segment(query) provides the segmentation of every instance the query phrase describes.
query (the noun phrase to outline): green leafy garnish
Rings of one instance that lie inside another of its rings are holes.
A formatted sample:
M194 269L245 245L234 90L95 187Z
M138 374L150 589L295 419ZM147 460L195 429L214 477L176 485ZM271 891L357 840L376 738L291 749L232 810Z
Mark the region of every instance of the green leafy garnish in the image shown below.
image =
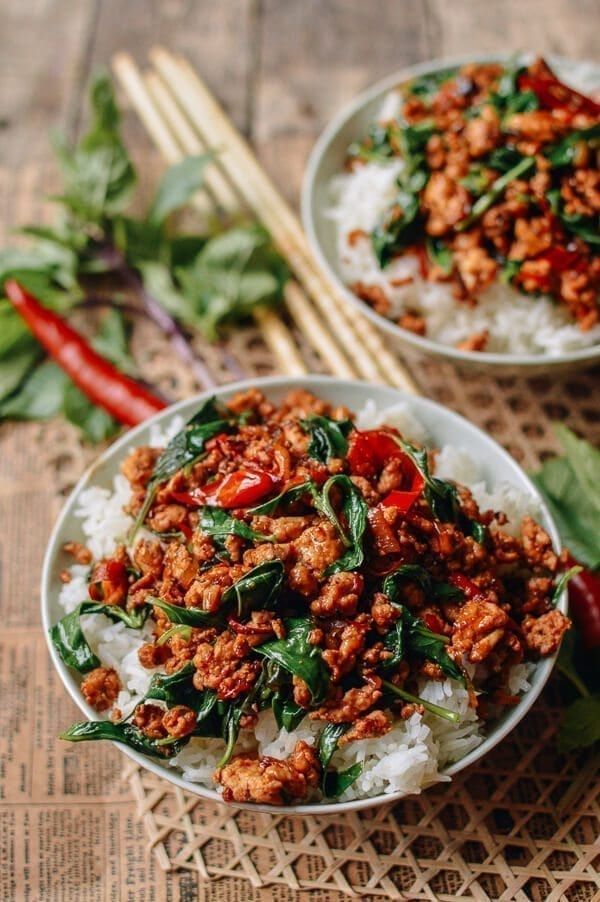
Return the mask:
M323 487L319 507L337 528L343 543L347 549L341 557L327 568L325 572L327 576L340 571L359 569L364 559L363 540L367 522L368 507L361 493L347 475L339 474L328 479ZM331 498L331 492L336 488L342 495L342 503L341 512L346 524L342 524L332 505Z
M576 749L589 747L600 741L600 695L589 695L575 700L569 707L564 716L558 738L558 746L560 751L564 752Z
M328 798L337 798L356 781L362 771L362 764L358 762L343 771L329 769L330 763L342 735L350 729L350 724L338 724L328 723L323 729L319 735L317 746L317 750L322 769L321 788L324 796Z
M573 131L558 143L553 145L545 150L544 154L553 168L557 168L571 165L577 152L578 144L591 142L594 147L600 137L600 123L588 128Z
M140 629L147 618L148 611L144 608L132 611L128 611L116 605L107 605L90 601L84 601L49 629L50 637L64 663L81 673L85 673L99 666L101 662L92 651L84 635L80 621L81 616L92 614L103 614L116 622L121 621L128 627L134 629Z
M274 537L266 535L253 529L243 521L230 515L228 511L221 508L206 506L201 509L198 527L204 534L211 537L219 542L232 535L257 543L276 541Z
M162 599L154 597L147 597L146 603L151 606L157 607L165 613L172 624L182 624L187 626L200 628L214 625L220 622L221 618L214 614L199 608L186 607L169 603Z
M597 527L600 516L600 451L587 442L579 438L565 426L556 424L555 430L565 452L565 456L547 460L538 472L531 476L543 496L557 525L562 538L573 554L580 562L593 570L600 568L600 535Z
M73 724L68 730L61 734L59 738L73 742L103 740L108 740L121 743L135 751L149 756L162 758L176 756L189 740L189 736L179 740L170 739L166 741L147 738L140 729L126 722L116 723L109 721L93 721Z
M300 421L302 428L312 437L308 449L309 456L325 463L331 458L344 458L347 452L348 446L347 436L354 427L352 420L334 420L325 416L313 414Z
M247 617L252 610L264 610L274 608L278 600L284 581L284 566L280 560L270 560L258 565L245 574L224 592L222 598L222 606L227 607L234 607L238 617Z
M292 618L285 620L286 635L285 639L271 641L256 647L255 652L274 661L287 671L303 680L308 687L314 704L318 704L325 698L329 683L329 674L319 647L310 643L310 636L315 624L308 618Z
M248 512L254 516L265 515L271 515L276 510L286 504L301 500L303 497L308 496L313 500L318 496L318 488L312 480L308 480L299 484L290 487L271 499L253 508L250 508Z
M446 675L465 685L465 675L446 651L446 646L449 641L447 637L430 630L422 620L414 615L404 606L397 606L397 588L398 576L420 582L418 574L398 573L387 577L383 584L382 590L398 608L400 616L384 638L384 644L391 655L383 664L385 670L394 670L407 654L413 654L437 664ZM426 579L423 586L432 584ZM403 569L407 569L413 565L406 565Z
M454 266L452 252L448 246L440 239L434 239L428 236L426 239L426 249L428 257L432 264L439 268L444 275L449 275L452 271Z
M403 88L404 92L408 95L416 96L427 103L431 102L442 84L454 77L457 73L458 69L454 68L439 69L435 71L418 77L407 83Z

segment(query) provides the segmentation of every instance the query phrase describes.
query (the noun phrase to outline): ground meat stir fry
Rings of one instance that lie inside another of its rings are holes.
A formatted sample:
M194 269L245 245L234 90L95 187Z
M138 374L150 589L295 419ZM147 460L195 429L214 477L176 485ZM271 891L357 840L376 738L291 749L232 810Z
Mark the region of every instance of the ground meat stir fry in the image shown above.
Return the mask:
M498 279L512 283L521 293L551 296L585 332L600 322L598 232L600 209L600 172L597 164L600 135L600 105L562 84L542 59L529 65L471 64L436 75L425 75L404 86L401 118L376 124L366 141L351 146L346 166L353 168L372 160L383 162L400 156L406 164L399 176L399 195L370 237L381 266L403 254L419 255L421 277L450 283L458 300L472 305ZM361 282L352 286L355 293L382 315L389 316L391 303L382 287ZM426 320L407 312L398 321L400 326L421 335L426 334ZM485 350L488 336L476 331L459 346L473 352ZM353 244L370 236L355 230L348 241Z
M110 727L144 752L169 757L194 736L223 738L226 751L214 776L226 800L278 805L319 795L333 766L319 743L298 742L288 759L279 760L236 749L237 738L253 730L262 711L271 708L277 723L292 732L303 718L320 737L335 735L338 747L386 735L395 723L432 710L418 692L424 681L452 679L469 689L473 708L482 692L486 699L514 698L507 688L511 666L555 652L570 621L554 607L553 596L561 564L544 529L529 517L524 520L518 538L503 530L504 514L480 510L468 489L430 477L434 457L411 446L391 427L359 432L347 410L335 408L303 391L293 391L276 407L256 391L232 398L226 408L209 401L162 455L141 447L131 452L122 468L131 485L130 508L145 531L101 561L90 561L89 595L109 617L151 630L137 652L140 664L154 674L148 693L125 722ZM101 712L115 704L121 686L112 668L96 667L91 667L81 686L86 700ZM152 475L167 459L174 463L159 484ZM436 716L459 717L438 706ZM492 716L490 703L479 716Z

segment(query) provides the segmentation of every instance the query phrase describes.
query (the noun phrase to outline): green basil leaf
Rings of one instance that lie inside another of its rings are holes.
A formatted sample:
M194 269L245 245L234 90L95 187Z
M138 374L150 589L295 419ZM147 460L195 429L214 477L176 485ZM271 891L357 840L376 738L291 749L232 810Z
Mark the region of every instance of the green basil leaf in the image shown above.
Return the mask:
M600 474L600 452L590 444L578 438L565 427L557 427L557 434L568 456L547 460L539 471L531 477L542 494L558 527L562 539L575 557L592 570L600 567L600 540L597 525L600 514L600 495L598 478Z
M55 136L55 149L64 177L64 193L56 199L77 216L92 223L101 223L105 218L120 213L131 198L135 182L135 171L119 135L120 117L109 78L105 73L101 72L94 77L90 93L92 119L89 130L74 149L69 148L61 137Z
M334 420L324 416L313 414L307 418L300 420L301 427L312 437L308 449L309 456L325 463L331 458L345 458L348 447L347 436L354 427L352 420Z
M342 771L329 770L329 765L337 747L340 738L350 728L350 724L338 724L328 723L319 734L317 750L322 769L321 789L325 798L337 798L348 788L352 785L362 772L363 765L359 762Z
M247 617L252 610L265 610L274 608L277 604L284 580L284 566L280 560L272 560L259 564L239 579L222 594L222 607L235 606L238 617Z
M273 698L272 709L279 729L284 729L289 733L295 730L307 714L306 710L294 702L293 698L289 697L285 698L279 693Z
M454 265L452 251L444 243L441 239L434 239L428 236L426 239L426 248L427 254L431 263L440 269L443 274L448 275L452 272Z
M368 507L361 493L348 476L340 474L329 478L323 486L320 502L320 508L336 527L347 550L340 558L329 566L324 573L328 576L339 571L358 569L364 561L363 540L367 522ZM342 526L336 513L331 503L330 493L335 486L342 494L342 513L347 524L347 528Z
M600 123L585 129L576 130L572 132L563 139L555 144L544 150L544 154L553 167L557 168L571 165L575 156L577 149L577 145L581 142L596 142L600 137Z
M255 516L272 514L281 506L300 500L305 496L310 496L313 500L318 494L318 489L316 485L313 481L309 480L291 487L283 491L273 498L253 508L250 508L248 512Z
M283 287L288 275L287 268L279 254L275 251L265 230L255 224L230 229L208 240L191 265L176 269L176 278L182 292L189 300L195 312L195 322L208 340L215 340L221 326L245 320L257 306L280 303Z
M430 103L442 84L454 77L458 71L456 67L437 70L417 77L404 86L404 91L406 94L418 97L426 103Z
M59 413L62 408L65 389L69 382L69 378L57 365L50 361L46 361L32 371L19 388L17 392L3 402L0 406L0 417L4 418L22 420L33 420L48 419Z
M183 606L171 604L159 598L153 597L147 597L146 604L157 607L165 613L172 624L181 624L193 627L202 627L213 626L221 622L221 618L219 616L199 608L187 608Z
M426 449L418 449L403 439L396 439L397 443L412 460L420 471L425 481L425 497L435 517L443 522L459 522L462 517L456 488L453 484L440 479L432 475L429 470L427 454Z
M198 528L206 535L221 541L232 534L246 540L258 543L267 542L276 542L275 538L256 531L243 521L232 516L228 511L217 507L206 506L201 508Z
M285 639L271 641L256 647L255 652L274 661L290 673L299 677L307 684L314 704L319 704L326 696L329 684L329 673L323 660L320 648L310 643L309 639L314 626L311 620L307 618L289 618L285 623L287 634Z
M564 716L558 736L558 747L561 752L567 752L576 749L589 747L600 741L600 695L579 698L569 706Z
M62 412L69 422L81 429L85 438L95 444L106 440L118 433L121 427L119 423L103 409L97 406L73 383L69 381L64 388L62 403Z
M156 223L161 223L172 213L186 204L191 198L203 185L205 166L215 157L212 152L199 155L186 157L180 162L170 167L162 178L157 191L149 213L149 219Z
M241 717L243 712L242 708L231 705L227 708L222 724L222 737L226 744L225 752L220 760L217 764L217 768L224 767L232 757L239 734Z
M460 589L448 583L433 579L426 569L419 565L413 564L406 564L400 566L385 578L382 585L382 590L394 605L400 602L399 588L403 581L409 580L417 583L427 595L437 600L462 599L464 594Z
M147 616L147 611L143 609L134 611L128 611L116 605L107 605L90 601L83 601L72 611L51 627L49 632L52 642L64 663L81 673L85 673L99 666L101 662L91 650L82 630L80 622L81 616L91 614L103 614L116 622L121 621L128 627L134 629L141 628Z
M176 756L189 741L189 737L167 743L148 738L136 727L127 722L115 723L108 721L93 721L74 724L65 732L59 735L61 739L74 742L102 740L108 740L121 743L137 752L154 757L164 758Z
M193 676L195 672L195 668L192 662L188 662L178 670L171 674L158 673L153 675L144 699L160 700L165 702L169 708L181 703L182 694L187 694Z

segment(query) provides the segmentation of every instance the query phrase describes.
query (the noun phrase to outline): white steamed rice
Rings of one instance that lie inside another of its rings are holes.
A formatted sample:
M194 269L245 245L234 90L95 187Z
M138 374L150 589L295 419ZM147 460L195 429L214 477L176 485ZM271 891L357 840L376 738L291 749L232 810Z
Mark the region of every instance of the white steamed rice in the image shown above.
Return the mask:
M475 711L469 706L467 691L457 682L450 679L439 681L420 679L419 694L424 698L461 714L460 724L453 724L431 714L414 714L406 721L399 722L383 737L352 742L335 752L332 764L341 769L361 761L363 768L360 777L341 797L342 801L395 792L414 793L435 782L450 779L441 772L449 764L463 757L480 744L484 737ZM132 630L101 615L89 615L82 618L82 627L90 646L104 664L113 667L119 675L123 687L115 704L127 716L145 694L154 671L143 668L138 661L137 649L151 639L152 626L148 623L141 630ZM131 494L127 481L120 474L114 478L113 492L94 486L82 492L76 512L87 544L95 558L111 554L117 543L124 541L133 520L121 510ZM523 515L538 515L537 501L506 482L489 488L480 478L476 463L463 448L445 445L437 457L436 474L466 484L482 508L506 511L510 521L503 528L517 533ZM313 745L322 725L306 718L293 733L278 729L270 710L260 714L254 736L243 731L235 751L257 748L260 754L282 758L289 754L298 740L303 739ZM214 789L212 775L225 746L221 740L193 738L177 756L165 762L165 766L176 768L184 779ZM384 422L397 428L408 438L420 443L428 440L424 427L403 402L379 412L371 400L357 416L358 428L374 428ZM71 611L87 596L88 567L75 564L70 569L72 580L61 588L59 601L66 614ZM531 665L520 664L513 667L509 678L509 692L524 693L531 687L528 678ZM154 426L149 443L161 447L182 427L182 419L176 416L163 431Z
M407 255L397 258L382 270L373 251L369 235L394 200L397 192L396 179L405 164L399 159L389 162L368 162L352 171L336 175L330 183L331 206L327 214L336 224L338 262L342 279L350 286L358 282L383 289L391 304L389 319L396 320L406 311L415 311L426 319L428 338L453 347L473 334L488 331L489 335L486 351L509 354L540 354L555 356L600 343L600 325L586 332L582 331L569 316L566 306L557 304L548 297L533 297L497 280L483 293L475 307L456 301L448 284L429 282L420 276L418 257ZM583 62L563 76L579 90L591 92L600 90L600 68ZM378 119L385 121L397 116L401 107L400 94L393 90L384 100ZM350 241L349 236L356 230L367 232L366 236Z

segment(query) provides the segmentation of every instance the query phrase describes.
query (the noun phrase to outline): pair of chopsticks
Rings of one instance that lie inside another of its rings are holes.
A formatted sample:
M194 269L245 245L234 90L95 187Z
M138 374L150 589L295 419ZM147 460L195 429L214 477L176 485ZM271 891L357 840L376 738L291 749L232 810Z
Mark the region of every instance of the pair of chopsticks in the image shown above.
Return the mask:
M120 53L113 58L113 68L131 102L166 161L172 165L187 156L216 150L215 161L205 171L206 190L194 197L194 204L200 212L207 213L212 209L230 216L240 212L250 212L267 228L294 275L285 286L285 304L292 322L333 375L348 378L359 377L369 381L387 383L416 394L416 385L408 372L385 346L375 328L351 309L339 291L318 268L298 219L261 167L247 142L235 128L204 83L186 60L161 48L150 51L151 68L142 73L128 54ZM263 336L284 374L303 375L307 370L291 330L276 313L264 309L255 314Z

